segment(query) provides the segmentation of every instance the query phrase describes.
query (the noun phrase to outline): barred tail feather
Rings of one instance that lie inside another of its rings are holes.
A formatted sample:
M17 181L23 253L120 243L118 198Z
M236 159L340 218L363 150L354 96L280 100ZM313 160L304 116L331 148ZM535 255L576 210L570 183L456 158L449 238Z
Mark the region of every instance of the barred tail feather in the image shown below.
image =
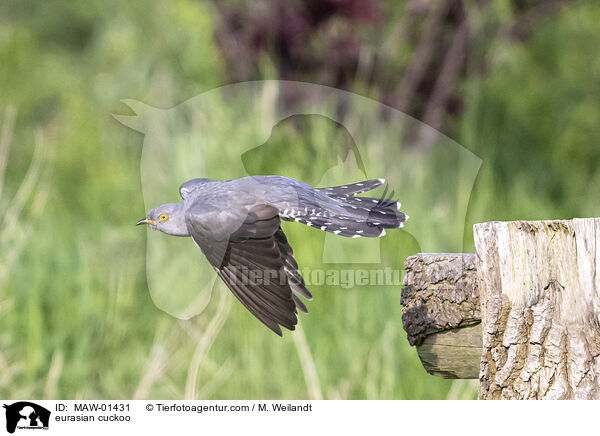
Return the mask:
M385 183L385 179L374 179L352 184L333 187L317 188L316 190L324 193L330 196L350 195L354 195L372 190Z
M339 216L337 217L329 217L325 218L321 217L299 217L294 220L296 221L315 228L342 236L349 237L377 237L385 235L385 228L371 224L368 224L364 221L359 221L355 218L347 216Z
M329 195L332 204L322 204L316 209L306 208L302 211L298 210L290 219L312 227L346 237L380 237L386 234L386 229L401 228L409 217L400 210L400 203L389 199L358 197L343 195ZM344 210L341 214L339 209Z
M380 237L386 234L386 229L401 228L409 217L400 210L400 203L390 199L366 197L356 197L355 194L371 190L386 182L382 179L374 179L358 183L334 187L314 189L320 193L309 200L305 199L298 207L283 209L279 215L281 219L300 223L345 237Z

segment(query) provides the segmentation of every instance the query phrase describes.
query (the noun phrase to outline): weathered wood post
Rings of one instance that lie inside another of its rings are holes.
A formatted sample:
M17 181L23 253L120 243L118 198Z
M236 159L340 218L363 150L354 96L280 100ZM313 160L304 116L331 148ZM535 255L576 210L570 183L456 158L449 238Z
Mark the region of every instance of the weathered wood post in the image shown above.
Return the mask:
M483 353L481 363L479 399L548 399L598 398L600 393L600 332L598 326L600 279L600 219L591 218L562 221L536 221L492 222L474 225L474 229L480 297L482 308Z
M491 222L474 225L476 255L458 254L421 254L409 257L404 265L407 273L402 293L403 323L411 344L416 345L424 367L432 374L455 378L475 378L478 371L480 383L479 399L551 399L600 398L600 218L559 221L535 221Z
M429 373L447 378L478 378L482 345L480 306L477 286L475 254L453 254L421 253L408 257L404 265L406 273L401 301L403 308L403 324L409 343L416 346L418 354L424 367Z

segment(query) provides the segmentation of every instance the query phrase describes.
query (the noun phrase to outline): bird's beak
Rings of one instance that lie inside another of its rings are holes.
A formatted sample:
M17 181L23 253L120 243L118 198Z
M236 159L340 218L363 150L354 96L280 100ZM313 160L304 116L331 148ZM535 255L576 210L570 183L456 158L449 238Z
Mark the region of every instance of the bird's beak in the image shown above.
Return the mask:
M154 224L158 221L146 219L142 219L136 223L136 226L143 224Z

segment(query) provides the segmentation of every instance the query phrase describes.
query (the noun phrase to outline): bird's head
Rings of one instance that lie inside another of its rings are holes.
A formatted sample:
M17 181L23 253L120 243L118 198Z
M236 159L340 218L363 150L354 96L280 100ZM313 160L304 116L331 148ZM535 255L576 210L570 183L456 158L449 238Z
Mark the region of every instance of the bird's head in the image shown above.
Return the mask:
M150 228L155 229L168 234L176 236L189 236L189 234L185 220L185 214L183 204L182 202L178 203L170 203L159 206L149 211L146 218L137 222L136 225L147 224Z

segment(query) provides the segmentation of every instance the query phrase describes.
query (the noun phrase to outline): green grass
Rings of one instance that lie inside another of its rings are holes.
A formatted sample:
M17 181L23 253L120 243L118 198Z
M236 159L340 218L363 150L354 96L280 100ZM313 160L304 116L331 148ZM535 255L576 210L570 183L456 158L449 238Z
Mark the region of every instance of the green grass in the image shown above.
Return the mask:
M128 111L118 100L131 97L164 107L219 84L220 62L210 39L210 15L201 5L181 0L170 7L142 8L139 4L121 5L118 20L110 12L118 3L109 3L106 11L95 8L86 11L73 9L71 19L87 27L85 43L69 46L54 29L62 20L48 11L33 10L4 20L0 52L3 62L1 91L18 109L3 198L8 199L17 191L29 163L33 141L32 128L37 126L44 132L47 145L55 150L52 179L48 181L49 199L9 277L0 290L3 311L0 320L1 377L0 396L7 398L184 398L444 398L450 394L473 398L474 390L457 391L458 384L427 376L405 338L400 321L399 289L314 287L309 316L301 316L302 332L276 337L221 288L216 289L202 314L186 321L174 318L156 306L178 311L194 298L195 288L180 270L170 273L169 260L161 259L152 275L146 272L146 232L132 224L146 213L141 188L149 205L176 199L178 183L188 175L221 178L257 173L283 173L314 183L337 159L339 152L329 148L332 143L343 149L350 147L349 138L328 120L308 117L304 125L280 124L263 151L241 157L234 147L224 159L220 143L263 133L260 123L245 123L249 131L233 127L246 118L244 110L231 111L222 101L211 104L211 134L203 134L181 120L163 134L184 148L190 131L192 140L211 141L213 162L200 175L185 157L175 164L181 178L155 180L152 170L140 180L140 162L144 137L118 123L110 114ZM285 226L301 266L319 268L324 235L305 226ZM382 249L387 263L398 266L419 245L404 231ZM184 269L204 262L190 240L186 241L190 255ZM154 240L181 248L182 240L167 240L165 235L152 234ZM189 21L190 13L206 24L205 34L197 34L197 23ZM194 64L193 53L214 53ZM287 150L286 159L274 153L268 160L269 150ZM52 14L46 23L35 20L44 14ZM239 161L235 168L228 164L233 157ZM166 40L149 36L170 34Z
M595 51L600 35L597 29L598 6L583 4L560 13L554 21L542 24L525 46L500 41L487 48L498 57L485 78L465 83L466 109L456 137L484 160L471 194L472 163L456 158L459 147L445 137L432 153L397 148L402 126L386 122L362 100L344 121L359 128L354 136L322 116L301 117L271 126L254 120L253 107L234 107L217 98L210 104L210 118L192 123L201 110L187 105L157 137L182 150L195 141L206 141L205 162L174 155L173 172L162 173L151 165L140 178L140 159L149 139L115 121L110 115L129 111L118 100L131 97L165 109L222 84L222 63L212 41L213 16L203 4L184 0L146 6L139 2L93 2L89 9L63 4L66 15L25 5L0 16L0 94L3 102L12 103L18 110L0 206L4 216L27 171L34 147L36 127L42 132L53 177L41 179L23 211L20 230L34 226L6 281L0 281L0 397L9 398L316 398L371 398L418 399L475 398L477 383L445 380L427 375L401 329L400 288L315 286L308 316L300 315L302 330L277 337L257 321L219 285L201 314L188 320L177 319L160 308L180 311L195 298L192 276L172 270L167 259L150 255L151 275L147 270L147 237L152 248L164 243L168 254L187 243L184 270L202 261L191 241L174 240L133 227L149 206L177 199L177 186L186 176L230 177L266 173L286 174L313 183L361 178L358 165L325 174L343 152L361 146L368 176L386 175L412 218L406 230L389 233L380 246L383 265L400 267L406 256L418 251L473 250L471 224L492 219L545 218L598 215L596 196L598 180L597 74ZM321 268L325 234L300 225L284 225L301 267ZM238 142L259 143L269 139L262 148L239 156ZM49 196L42 213L35 215L35 192L47 192ZM373 254L377 247L352 240L361 255ZM2 245L1 263L15 246L13 242ZM67 17L73 25L59 32ZM370 267L361 263L333 267Z

